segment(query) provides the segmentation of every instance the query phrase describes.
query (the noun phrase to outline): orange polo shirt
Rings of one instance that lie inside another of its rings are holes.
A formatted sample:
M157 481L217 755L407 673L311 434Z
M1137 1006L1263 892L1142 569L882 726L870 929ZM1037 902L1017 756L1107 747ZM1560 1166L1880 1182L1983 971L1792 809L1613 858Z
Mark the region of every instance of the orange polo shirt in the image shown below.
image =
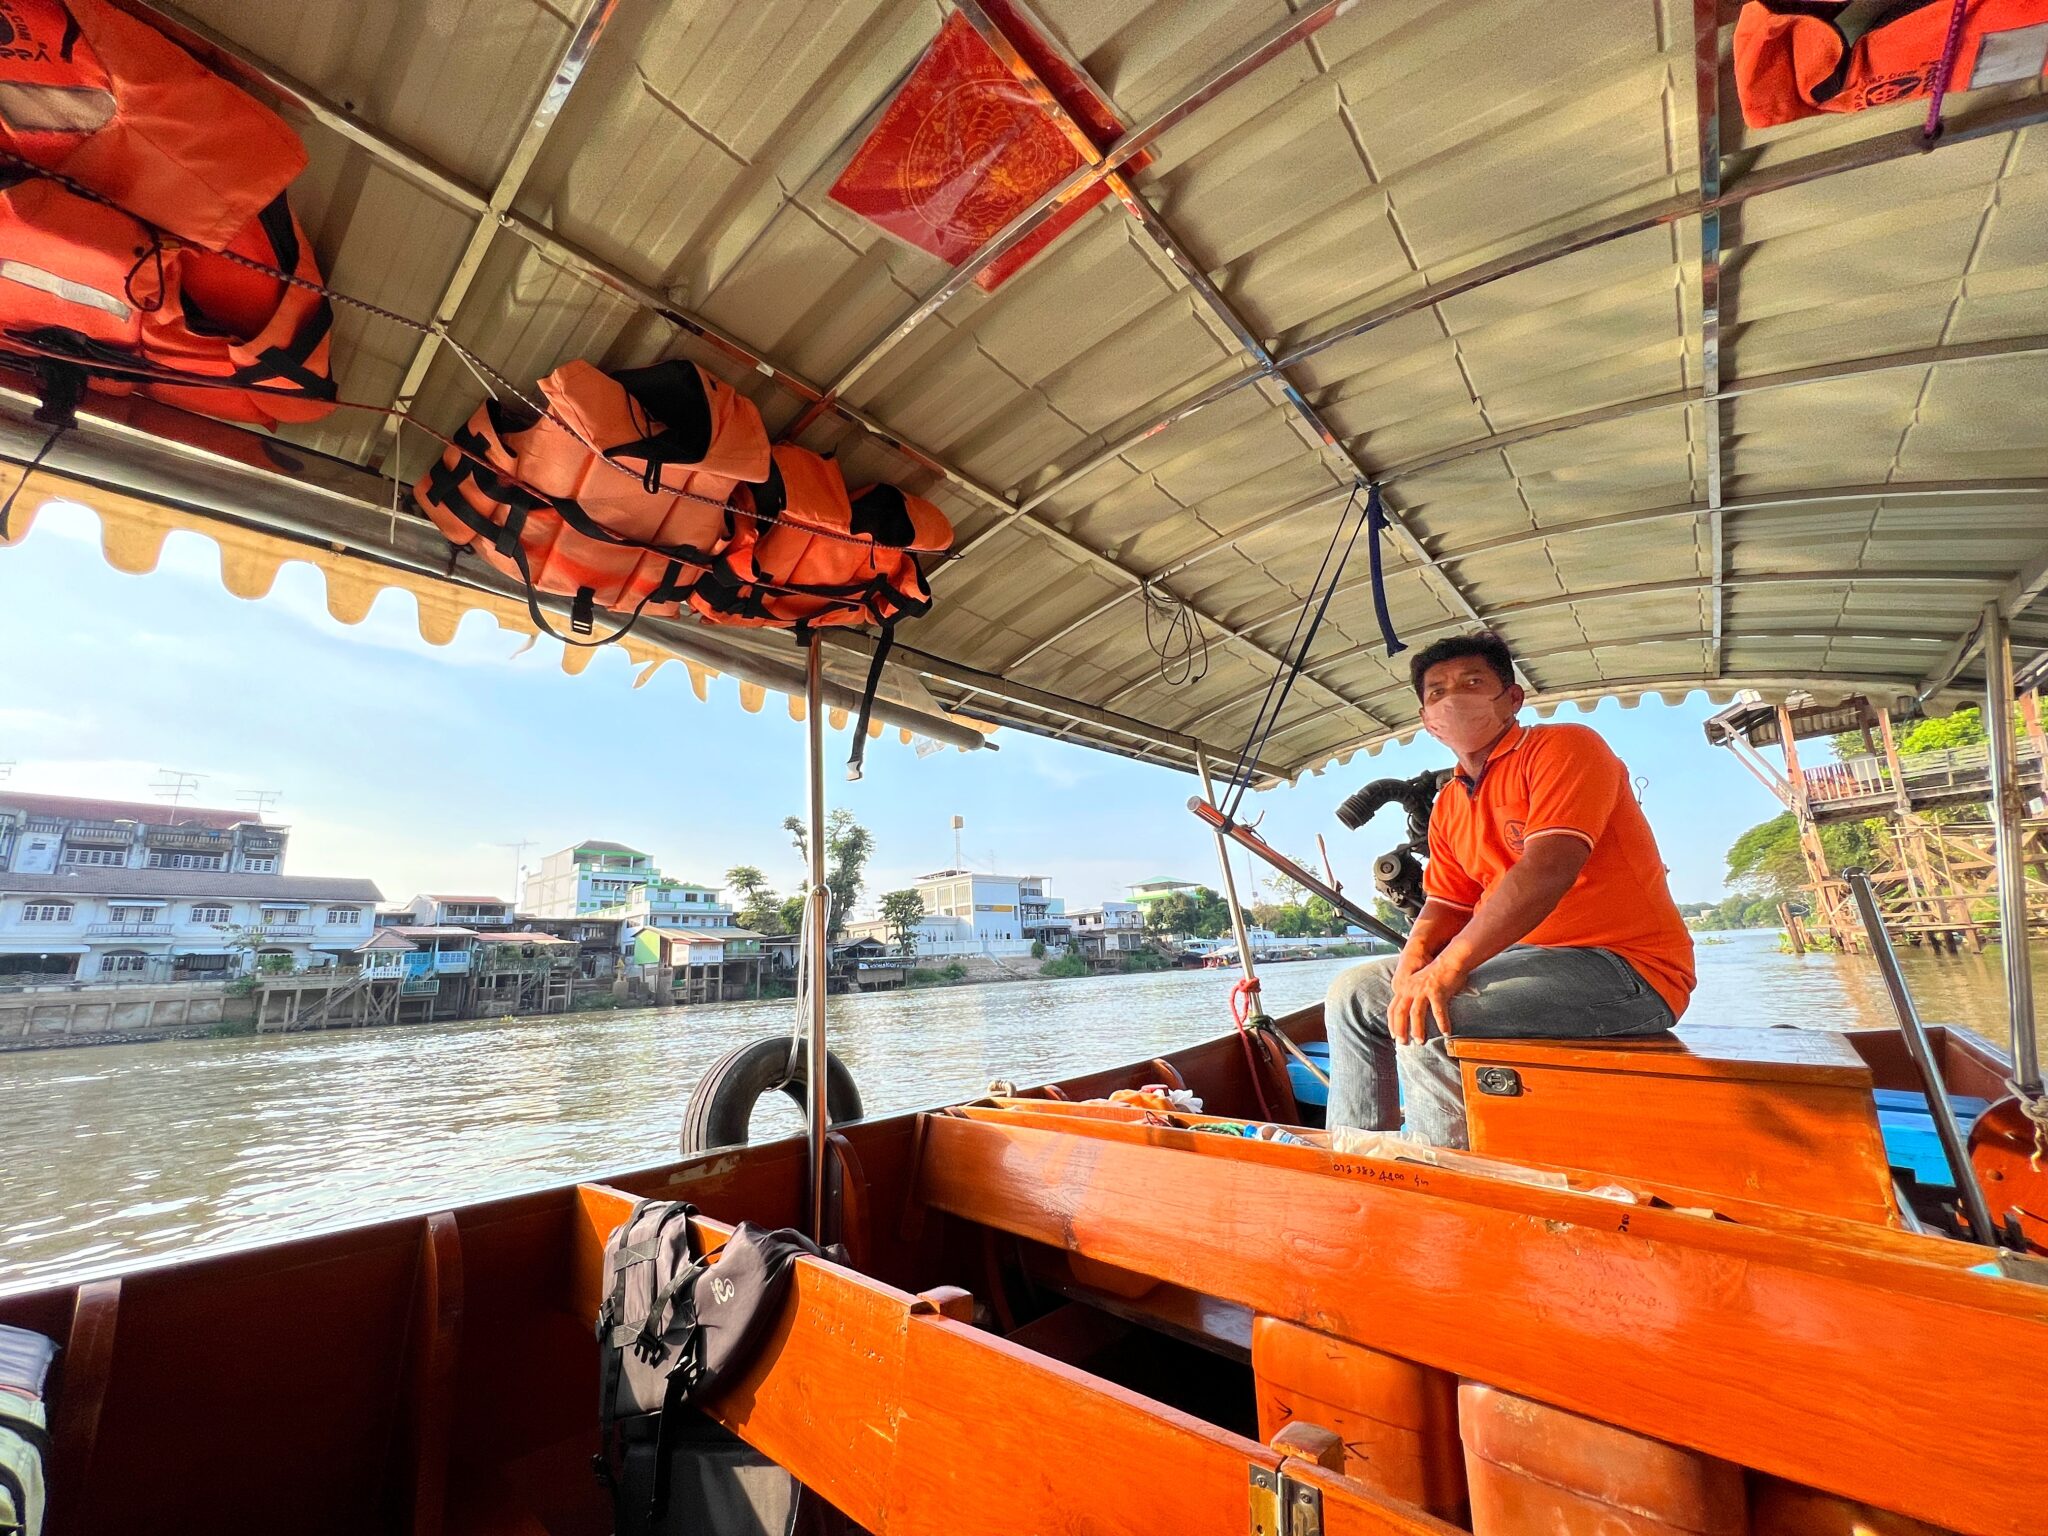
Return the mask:
M1469 910L1520 858L1528 841L1539 836L1571 836L1586 842L1592 853L1559 903L1521 942L1538 946L1604 948L1623 956L1670 1006L1674 1019L1683 1013L1695 984L1693 943L1668 889L1666 871L1644 814L1629 787L1626 767L1594 730L1578 724L1515 725L1493 749L1476 784L1458 770L1440 791L1432 811L1424 888L1429 899Z

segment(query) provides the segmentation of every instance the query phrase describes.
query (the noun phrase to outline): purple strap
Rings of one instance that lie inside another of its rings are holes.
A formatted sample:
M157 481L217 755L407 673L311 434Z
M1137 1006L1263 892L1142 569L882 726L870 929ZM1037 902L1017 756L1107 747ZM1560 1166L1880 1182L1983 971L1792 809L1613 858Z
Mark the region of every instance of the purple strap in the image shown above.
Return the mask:
M1922 136L1930 147L1940 135L1942 124L1942 108L1959 48L1968 0L1954 0L1942 52L1936 65L1931 87L1929 106Z

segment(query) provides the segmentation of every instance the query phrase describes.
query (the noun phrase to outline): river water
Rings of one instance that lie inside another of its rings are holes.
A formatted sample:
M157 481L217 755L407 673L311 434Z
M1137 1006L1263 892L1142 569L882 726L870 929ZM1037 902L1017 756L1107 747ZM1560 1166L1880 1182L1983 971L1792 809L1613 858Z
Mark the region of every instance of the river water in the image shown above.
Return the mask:
M688 1086L731 1045L788 1027L792 1004L761 1003L258 1038L187 1041L0 1054L0 1291L475 1201L659 1161L672 1154ZM970 1098L998 1076L1029 1084L1194 1043L1227 1028L1230 972L1183 973L1003 984L833 999L832 1042L856 1075L871 1114ZM1691 1023L1839 1026L1893 1022L1869 959L1780 953L1775 932L1703 936ZM1997 952L1949 958L1908 950L1905 964L1923 1015L2004 1039L2002 973ZM1346 960L1276 964L1263 973L1269 1008L1278 1014L1317 1000ZM756 1134L801 1129L800 1115L777 1095L756 1114ZM2048 981L2048 952L2035 971Z

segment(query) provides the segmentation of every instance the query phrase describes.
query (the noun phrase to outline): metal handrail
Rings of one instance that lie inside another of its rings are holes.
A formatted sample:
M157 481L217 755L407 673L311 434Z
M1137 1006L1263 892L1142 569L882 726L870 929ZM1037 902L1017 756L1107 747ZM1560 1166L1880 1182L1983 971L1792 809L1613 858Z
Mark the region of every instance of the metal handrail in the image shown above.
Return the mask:
M1853 895L1865 934L1896 1013L1907 1050L1919 1074L1934 1125L1969 1220L1973 1239L1987 1246L1996 1246L1996 1233L1985 1198L1977 1179L1943 1079L1918 1012L1904 981L1867 872L1857 867L1843 872Z

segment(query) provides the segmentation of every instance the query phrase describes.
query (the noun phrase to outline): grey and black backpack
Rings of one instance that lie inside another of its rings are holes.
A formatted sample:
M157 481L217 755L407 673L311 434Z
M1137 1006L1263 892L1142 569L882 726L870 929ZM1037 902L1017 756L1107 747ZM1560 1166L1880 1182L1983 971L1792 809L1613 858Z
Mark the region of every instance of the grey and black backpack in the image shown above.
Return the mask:
M39 1334L0 1324L0 1536L41 1536L44 1521L45 1473L50 1447L44 1395L48 1374L57 1349L53 1342Z
M642 1200L606 1243L597 1333L601 1362L599 1475L612 1493L617 1536L675 1536L703 1532L749 1536L784 1536L797 1527L799 1486L788 1474L702 1413L696 1405L717 1397L753 1360L780 1313L796 1258L823 1252L800 1233L741 1224L719 1252L707 1258L697 1252L690 1222L696 1208L681 1202Z

